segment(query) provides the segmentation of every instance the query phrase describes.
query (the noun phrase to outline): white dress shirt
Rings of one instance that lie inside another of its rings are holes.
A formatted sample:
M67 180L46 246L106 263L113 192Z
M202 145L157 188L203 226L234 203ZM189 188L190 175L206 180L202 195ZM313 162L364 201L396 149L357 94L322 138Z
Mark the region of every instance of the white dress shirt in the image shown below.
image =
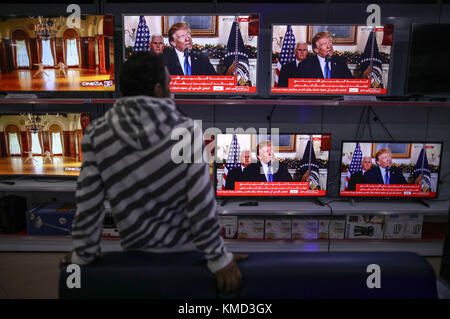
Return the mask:
M183 74L186 74L185 67L185 59L184 52L182 52L175 48L175 51L179 60L179 62L183 71ZM188 56L188 60L190 65L191 65L191 70L192 72L192 67L191 58L192 57Z
M386 183L385 175L386 173L386 169L381 167L382 166L379 166L382 176L382 177L385 185ZM390 173L388 173L389 179L390 177Z
M261 164L263 168L264 173L266 178L266 181L269 181L268 174L269 167L268 164L261 162ZM273 174L273 168L272 170L272 176Z
M321 68L322 73L324 78L325 78L325 71L324 73L325 65L325 58L322 57L318 55L316 56L318 57ZM328 65L330 72L330 78L331 76L331 60L328 64Z

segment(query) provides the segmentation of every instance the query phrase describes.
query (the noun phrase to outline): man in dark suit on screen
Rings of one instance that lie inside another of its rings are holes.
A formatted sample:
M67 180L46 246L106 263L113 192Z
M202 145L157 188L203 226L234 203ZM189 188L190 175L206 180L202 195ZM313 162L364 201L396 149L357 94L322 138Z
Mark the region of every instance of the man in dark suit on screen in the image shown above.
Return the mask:
M314 56L310 56L299 64L300 73L299 78L314 78L337 79L349 79L353 78L352 74L347 65L346 61L342 58L336 55L333 56L333 49L331 33L327 31L323 31L316 34L312 40L312 49L318 55Z
M356 185L359 184L366 184L366 180L365 175L372 167L372 158L368 156L364 157L361 164L363 170L356 172L352 174L349 180L348 187L348 191L355 191L356 189Z
M272 149L271 141L264 141L259 143L257 147L257 156L258 160L257 163L253 163L244 169L244 180L251 182L291 182L293 181L292 177L289 172L286 164L276 161Z
M167 68L168 68L170 75L217 75L217 73L207 57L199 53L192 51L192 38L190 26L187 22L179 22L171 26L168 33L169 42L174 49L164 51L164 56Z
M296 59L295 61L283 65L280 71L279 79L278 83L278 87L288 87L289 78L300 78L299 66L300 62L306 59L308 55L308 48L306 43L297 43L294 52Z
M227 176L225 187L226 190L234 190L235 188L235 182L238 182L245 181L243 172L246 167L251 164L251 156L250 152L251 151L245 150L241 152L240 159L240 163L239 167L233 168L235 169L230 170Z
M406 180L403 175L402 169L397 167L392 167L392 159L391 150L387 148L384 148L379 150L376 154L376 162L378 166L371 169L364 175L367 184L407 184Z

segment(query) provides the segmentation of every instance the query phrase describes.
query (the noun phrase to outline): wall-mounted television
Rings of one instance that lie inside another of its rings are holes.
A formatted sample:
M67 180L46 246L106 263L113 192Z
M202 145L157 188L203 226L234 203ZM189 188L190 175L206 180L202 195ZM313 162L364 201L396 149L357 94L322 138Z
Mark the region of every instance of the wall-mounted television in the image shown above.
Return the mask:
M125 59L135 52L142 51L151 51L163 55L171 77L170 89L173 93L184 94L197 93L214 94L256 94L257 64L258 41L259 35L259 16L254 14L238 15L156 15L123 15L123 35L124 55Z
M442 149L442 142L398 142L374 141L370 142L358 141L344 141L342 145L340 184L340 196L361 197L395 197L418 198L432 198L437 197Z
M0 175L71 176L79 176L82 160L82 152L81 143L83 132L90 122L90 113L18 113L14 114L0 114Z
M220 197L225 196L291 197L308 196L325 196L327 187L328 165L331 138L331 134L281 134L277 136L250 134L217 134L215 163L216 171L215 177L216 195Z
M449 76L450 70L450 63L448 63L448 59L450 48L450 42L441 40L446 38L450 31L450 24L412 24L410 43L408 58L408 67L406 89L406 94L450 94L450 80ZM429 43L440 43L439 48L434 47Z
M346 95L351 94L386 95L389 81L389 71L391 50L393 41L393 25L374 27L358 25L319 25L273 24L272 32L271 94L293 94Z
M38 16L32 17L0 16L0 91L18 92L49 91L115 91L114 64L114 42L113 37L114 27L112 15L82 15L78 26L72 20L62 16Z

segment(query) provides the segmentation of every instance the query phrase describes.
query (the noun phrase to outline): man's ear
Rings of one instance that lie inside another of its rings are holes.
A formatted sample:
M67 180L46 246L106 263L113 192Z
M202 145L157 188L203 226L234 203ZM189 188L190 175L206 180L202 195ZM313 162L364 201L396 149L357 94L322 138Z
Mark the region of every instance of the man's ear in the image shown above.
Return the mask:
M316 48L314 48L313 51L317 54L318 53L318 49Z
M161 84L160 83L156 83L155 87L154 88L154 96L160 98L158 97L162 97L164 93L164 90Z

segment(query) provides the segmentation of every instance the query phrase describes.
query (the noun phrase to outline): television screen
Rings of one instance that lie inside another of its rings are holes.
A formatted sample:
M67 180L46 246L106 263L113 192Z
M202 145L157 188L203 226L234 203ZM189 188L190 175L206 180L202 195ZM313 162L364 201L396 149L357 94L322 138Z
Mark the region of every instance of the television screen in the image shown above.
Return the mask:
M271 93L282 94L337 94L341 95L354 94L363 94L386 95L388 86L390 58L393 36L393 25L376 27L352 25L272 25L272 64Z
M441 40L446 38L450 31L450 24L413 24L410 38L409 59L406 88L407 94L446 94L450 93L450 63L448 63L448 59L450 48L450 42ZM430 45L430 43L440 43L439 49Z
M179 16L156 16L144 15L138 16L124 15L124 58L129 57L133 52L144 51L152 51L163 55L171 77L170 89L173 93L202 93L215 94L219 93L244 94L256 93L257 55L259 24L259 15L246 15L232 16L228 15L212 16L189 15Z
M329 134L306 135L302 134L284 134L277 136L250 134L218 134L216 146L216 196L326 196L328 165L331 138Z
M78 176L80 171L82 158L81 143L82 133L90 121L90 113L69 113L47 114L29 113L25 114L0 114L0 175L35 175L68 176Z
M424 197L432 198L437 196L442 146L442 142L412 143L388 142L355 142L343 142L340 181L340 196L400 197Z
M114 28L112 15L82 15L78 25L73 23L72 19L64 17L47 16L41 17L0 17L0 91L115 91L114 68L114 47L113 34Z

